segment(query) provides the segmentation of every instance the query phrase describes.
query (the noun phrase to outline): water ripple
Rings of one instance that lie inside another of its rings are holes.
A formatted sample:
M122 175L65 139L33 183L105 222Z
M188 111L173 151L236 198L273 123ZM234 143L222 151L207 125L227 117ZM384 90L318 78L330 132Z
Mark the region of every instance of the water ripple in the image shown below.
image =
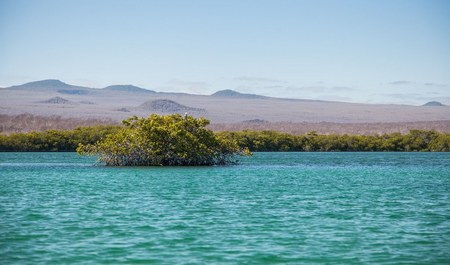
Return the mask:
M91 166L95 160L82 158L70 153L1 153L0 158L0 264L72 263L179 264L291 264L307 263L376 264L415 264L450 264L450 155L445 153L411 154L397 153L258 153L253 157L243 159L241 165L232 167L168 168L116 168Z

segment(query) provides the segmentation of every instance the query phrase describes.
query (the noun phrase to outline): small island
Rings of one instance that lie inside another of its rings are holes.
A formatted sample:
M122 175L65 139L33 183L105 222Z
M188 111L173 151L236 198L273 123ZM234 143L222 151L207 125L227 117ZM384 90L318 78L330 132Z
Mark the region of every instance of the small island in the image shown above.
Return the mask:
M109 166L193 166L226 165L236 163L235 155L250 155L249 149L240 149L236 142L224 137L219 136L205 127L210 123L207 119L177 114L162 116L153 114L146 118L135 116L123 121L124 127L118 131L95 143L86 145L80 144L76 151L81 155L88 155L99 156L99 160Z

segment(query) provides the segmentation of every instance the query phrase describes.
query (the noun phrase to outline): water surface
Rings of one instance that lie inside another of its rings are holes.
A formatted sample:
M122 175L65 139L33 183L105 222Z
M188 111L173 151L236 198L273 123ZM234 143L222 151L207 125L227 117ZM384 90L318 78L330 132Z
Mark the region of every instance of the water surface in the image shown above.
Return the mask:
M94 166L95 159L79 157L75 153L0 153L0 264L134 263L155 264L297 264L313 263L368 264L450 264L450 153L256 153L253 157L242 159L241 165L225 167L187 167L119 168Z

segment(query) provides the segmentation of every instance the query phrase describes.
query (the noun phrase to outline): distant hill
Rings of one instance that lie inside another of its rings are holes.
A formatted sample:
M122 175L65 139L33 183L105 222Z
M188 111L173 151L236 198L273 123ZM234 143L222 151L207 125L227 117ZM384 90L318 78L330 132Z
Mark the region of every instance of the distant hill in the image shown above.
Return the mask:
M113 85L103 88L103 90L116 91L135 92L152 93L156 93L155 91L146 89L131 85Z
M200 95L184 93L154 92L130 85L124 86L111 86L107 89L92 88L75 86L53 79L33 82L0 90L0 114L7 115L19 115L25 113L44 116L58 115L65 118L88 119L108 119L119 121L131 116L147 116L152 113L164 114L179 113L183 115L187 113L196 116L202 116L210 119L212 123L241 123L250 128L269 128L269 123L286 122L270 128L281 130L289 127L288 122L297 123L307 122L312 123L330 122L339 123L376 123L434 121L450 121L450 107L446 104L450 99L444 98L437 100L443 103L435 102L428 103L423 107L409 105L353 103L267 97L251 94L246 94L231 90L223 90L210 95Z
M95 89L84 87L71 85L55 79L47 79L49 80L44 80L31 82L20 85L12 86L6 89L19 90L44 91L55 91L61 94L72 95L87 95L90 91Z
M228 89L226 90L217 91L210 96L217 97L238 98L249 98L253 99L260 98L269 98L264 96L253 94L247 94L238 92L233 90Z
M31 82L20 85L12 86L5 89L22 90L28 90L51 91L55 91L61 94L70 95L86 95L92 92L113 91L120 91L134 93L156 93L155 91L131 85L114 85L108 86L102 89L98 89L94 88L78 86L68 84L56 79L50 79L44 80Z
M178 103L174 101L165 99L160 99L158 100L147 101L140 105L139 108L147 111L159 113L177 113L184 114L184 112L188 112L190 114L206 113L206 110L198 108L189 107Z
M421 106L446 106L440 102L436 101L431 101L429 102L428 102Z
M53 79L47 79L49 80L44 80L31 82L20 85L13 86L8 88L15 89L40 89L51 90L66 89L79 88L79 87L71 85L70 85L59 80Z

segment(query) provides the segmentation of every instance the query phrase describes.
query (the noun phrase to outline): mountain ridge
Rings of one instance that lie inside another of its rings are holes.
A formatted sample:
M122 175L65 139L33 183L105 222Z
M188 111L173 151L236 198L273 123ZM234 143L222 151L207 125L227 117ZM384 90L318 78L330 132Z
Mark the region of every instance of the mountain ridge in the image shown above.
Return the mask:
M132 92L136 92L153 93L157 93L156 91L148 89L135 86L130 84L131 85L112 85L102 88L102 90L117 91Z
M422 105L423 106L436 107L447 106L438 101L430 101Z
M168 99L159 99L155 100L150 100L145 102L138 106L138 108L151 111L153 112L169 114L177 113L182 114L185 112L191 112L191 114L195 113L196 114L205 113L206 111L205 109L190 107Z
M271 98L265 96L254 94L242 93L234 90L228 89L224 89L226 90L220 90L210 95L210 96L217 97L237 98L260 98L258 99Z
M47 79L43 80L34 81L26 83L25 83L21 85L16 85L8 87L6 88L17 89L61 89L76 88L74 87L79 88L79 86L76 86L65 83L57 79Z
M123 85L111 85L101 88L88 87L69 84L57 79L46 79L42 80L34 81L18 85L2 88L8 90L12 89L23 90L32 90L55 91L61 94L78 95L82 95L89 94L89 92L116 91L134 93L142 93L168 95L190 95L197 96L199 95L182 92L158 92L153 90L132 85L133 84ZM254 99L284 99L264 96L255 94L243 93L229 89L224 90L219 90L210 95L200 95L203 96L207 96L221 98L231 98ZM283 100L306 100L304 99L289 99L287 98Z
M45 79L25 83L20 85L15 85L1 88L2 91L9 90L17 90L46 91L54 91L60 94L81 96L111 91L116 91L127 92L131 94L138 93L145 93L157 96L200 96L221 99L258 99L277 100L299 102L338 103L372 105L386 105L399 106L405 104L381 104L359 103L308 99L292 98L272 97L255 94L243 93L230 89L219 90L209 95L194 94L182 92L171 92L157 91L132 85L111 85L101 88L88 87L69 84L57 79ZM448 106L437 101L431 101L421 105L404 105L407 106L415 106L419 107L430 106Z

